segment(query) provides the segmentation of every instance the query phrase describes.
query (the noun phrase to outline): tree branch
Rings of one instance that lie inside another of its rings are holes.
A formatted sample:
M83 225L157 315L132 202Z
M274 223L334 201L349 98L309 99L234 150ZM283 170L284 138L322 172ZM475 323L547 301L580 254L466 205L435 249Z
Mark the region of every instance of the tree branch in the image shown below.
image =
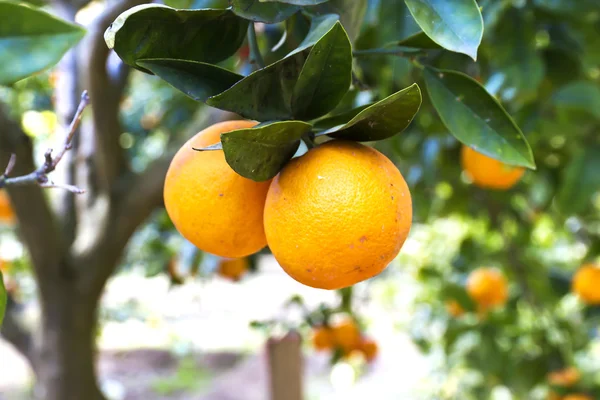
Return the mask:
M93 155L94 163L100 186L106 192L110 192L114 183L123 172L127 172L128 168L125 155L119 143L119 137L122 130L119 120L119 106L124 86L123 84L115 85L109 73L107 63L110 52L104 40L104 32L113 21L123 12L134 6L148 2L139 0L127 0L115 2L91 25L86 42L87 53L83 70L87 75L85 81L90 93L91 100L94 105L93 110L93 121L95 150Z
M89 103L89 98L85 90L82 95L80 104L71 123L63 144L59 149L55 157L52 156L52 149L48 149L45 154L45 162L39 167L30 173L20 176L9 178L10 175L16 163L16 156L13 152L10 157L4 174L0 175L0 188L13 185L22 185L37 184L41 187L51 188L52 187L60 187L79 194L85 191L69 184L57 185L50 181L48 175L55 170L57 165L62 159L67 151L71 149L74 136L83 112Z

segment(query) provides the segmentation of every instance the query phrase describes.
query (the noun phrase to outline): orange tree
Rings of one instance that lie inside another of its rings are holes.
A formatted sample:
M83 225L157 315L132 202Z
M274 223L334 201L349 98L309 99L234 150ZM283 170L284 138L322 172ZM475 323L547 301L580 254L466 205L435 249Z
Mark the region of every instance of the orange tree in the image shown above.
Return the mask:
M84 62L70 52L60 65L69 71L56 93L64 103L63 125L74 116L79 90L89 89L93 120L64 149L74 148L79 157L67 158L63 187L88 190L80 197L66 191L58 207L51 207L39 187L47 186L56 160L50 153L39 170L34 167L30 143L5 111L0 117L0 162L6 165L12 152L18 156L15 168L0 178L0 186L7 186L38 283L43 313L39 338L28 337L8 313L3 330L30 359L47 399L102 398L94 377L93 338L97 301L132 232L162 201L163 180L170 156L152 162L143 173L129 167L128 155L120 145L119 101L128 82L126 71L154 75L196 101L259 124L221 133L219 142L198 144L187 157L221 154L232 171L249 181L271 182L265 212L267 245L272 231L274 254L289 274L304 283L327 288L341 288L378 274L398 253L412 222L428 225L441 218L469 222L454 258L440 257L417 266L418 276L426 283L422 300L431 311L425 324L415 324L415 340L426 349L441 348L448 358L444 368L477 370L481 379L460 381L464 395L480 398L502 384L521 397L542 396L551 389L556 396L579 395L598 397L598 384L589 373L568 388L548 381L547 374L574 366L591 353L597 319L594 282L572 285L581 300L571 305L570 274L583 262L593 263L598 252L599 116L598 5L596 1L410 0L219 0L213 1L166 1L166 5L138 5L144 1L118 1L93 23L82 45ZM23 5L0 0L0 11L13 22L0 26L0 54L11 63L0 70L0 83L8 85L54 64L83 34L80 28ZM68 21L87 1L55 0L51 5ZM503 273L469 286L466 279L475 268L492 266ZM300 172L298 179L325 181L303 185L285 184L285 176ZM444 332L438 339L427 334L427 326L443 320ZM293 260L313 248L316 255L309 265L297 265ZM326 150L335 150L322 161L305 168L299 167ZM372 145L395 161L401 172L387 165L383 155L358 142ZM362 171L359 158L338 156L371 153ZM395 182L407 182L410 190L389 191ZM272 204L286 202L288 193L297 206L291 209ZM176 201L189 201L184 184ZM334 267L328 258L340 257L340 268ZM199 205L218 211L218 202ZM311 215L319 215L319 223L310 226ZM447 318L446 304L452 304L452 318ZM397 195L412 199L401 206ZM346 242L347 231L358 237ZM34 169L40 173L18 179ZM352 280L338 275L352 272ZM398 176L387 183L385 175ZM298 228L303 237L292 236Z

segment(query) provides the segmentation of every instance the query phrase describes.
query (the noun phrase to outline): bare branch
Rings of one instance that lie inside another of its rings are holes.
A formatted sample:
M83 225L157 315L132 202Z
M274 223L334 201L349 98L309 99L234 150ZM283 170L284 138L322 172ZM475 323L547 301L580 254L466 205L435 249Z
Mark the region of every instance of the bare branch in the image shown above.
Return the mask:
M37 184L42 187L59 187L67 189L75 193L83 193L83 190L75 188L70 185L55 185L48 179L48 174L55 170L57 165L62 159L65 153L72 148L72 141L83 112L89 103L89 97L86 91L84 91L79 106L67 133L64 143L55 157L52 157L52 149L48 149L45 154L45 161L39 168L28 174L21 176L10 178L8 177L15 165L16 161L16 155L12 153L4 174L0 176L0 188L13 185L15 186L20 185Z

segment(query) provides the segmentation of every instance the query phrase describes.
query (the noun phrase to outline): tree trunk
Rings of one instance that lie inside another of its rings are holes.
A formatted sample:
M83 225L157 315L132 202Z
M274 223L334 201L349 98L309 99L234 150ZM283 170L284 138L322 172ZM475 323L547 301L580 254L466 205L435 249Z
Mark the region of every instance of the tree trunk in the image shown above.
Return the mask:
M75 284L76 280L62 276L52 283L44 282L43 285L47 292L42 294L42 317L38 353L39 357L36 364L37 380L40 398L46 400L104 400L96 381L95 366L95 343L97 316L97 299L87 293L82 293Z

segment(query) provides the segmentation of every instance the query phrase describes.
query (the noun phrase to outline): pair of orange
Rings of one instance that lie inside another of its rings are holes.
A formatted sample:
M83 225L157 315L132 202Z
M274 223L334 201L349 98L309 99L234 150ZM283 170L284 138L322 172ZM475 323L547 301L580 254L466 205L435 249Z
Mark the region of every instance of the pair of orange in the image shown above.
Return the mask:
M349 286L377 275L395 258L407 237L412 221L412 206L410 193L405 181L398 169L389 159L374 149L352 141L333 140L318 146L301 156L290 161L272 181L256 182L238 175L227 163L222 150L197 152L193 150L218 143L222 134L233 130L251 128L257 124L252 121L229 121L216 124L200 132L186 143L175 156L167 173L164 190L165 207L177 230L201 250L224 257L239 258L256 252L268 245L278 262L291 277L308 286L326 289L337 289Z
M359 328L354 321L347 319L338 324L330 326L321 326L317 327L313 330L312 343L314 348L318 351L330 351L338 349L346 356L350 356L355 352L362 354L367 362L371 362L376 358L378 351L377 343L373 340L362 335Z

